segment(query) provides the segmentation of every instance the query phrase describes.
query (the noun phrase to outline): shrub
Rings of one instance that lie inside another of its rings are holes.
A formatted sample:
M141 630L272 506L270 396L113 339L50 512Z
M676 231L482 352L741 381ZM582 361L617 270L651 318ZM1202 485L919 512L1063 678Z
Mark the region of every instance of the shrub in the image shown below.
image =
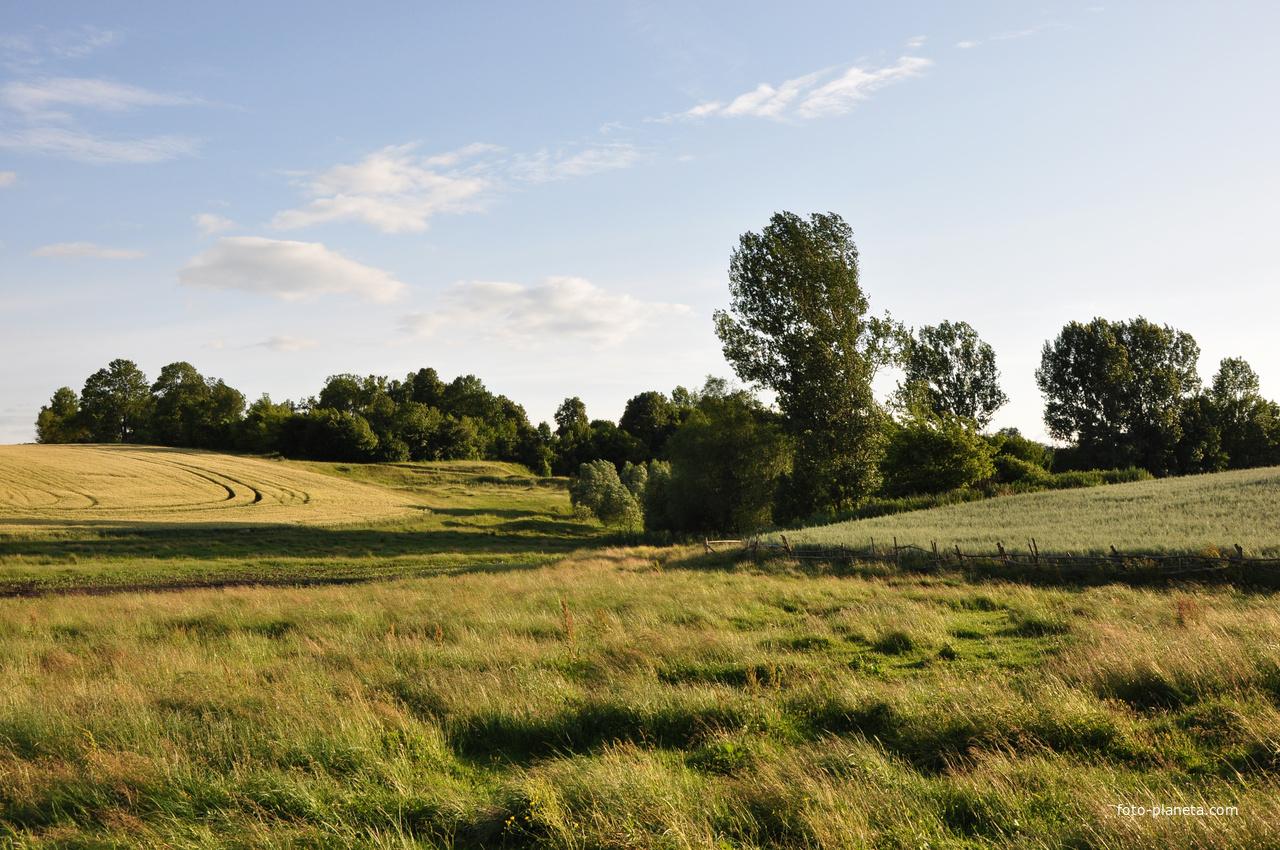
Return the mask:
M913 413L904 423L890 422L885 456L881 469L884 479L883 492L890 496L939 493L966 486L991 476L995 470L992 461L994 448L978 434L973 422L949 414Z
M572 479L569 489L571 501L576 511L581 515L594 515L606 526L632 529L642 525L643 515L639 502L629 489L622 483L613 464L606 460L598 460L580 465L579 474Z

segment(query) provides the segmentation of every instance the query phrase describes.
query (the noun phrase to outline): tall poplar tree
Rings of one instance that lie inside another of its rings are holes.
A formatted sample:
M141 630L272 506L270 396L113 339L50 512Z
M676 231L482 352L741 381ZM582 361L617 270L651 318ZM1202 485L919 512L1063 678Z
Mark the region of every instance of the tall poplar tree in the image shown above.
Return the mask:
M816 512L836 512L855 507L877 488L884 413L870 389L877 367L891 359L900 330L887 316L883 320L868 315L868 303L859 283L858 256L851 229L837 214L812 214L807 221L791 212L776 213L761 233L743 233L730 261L731 309L715 313L716 330L727 358L741 379L774 390L796 448L782 514L800 518Z

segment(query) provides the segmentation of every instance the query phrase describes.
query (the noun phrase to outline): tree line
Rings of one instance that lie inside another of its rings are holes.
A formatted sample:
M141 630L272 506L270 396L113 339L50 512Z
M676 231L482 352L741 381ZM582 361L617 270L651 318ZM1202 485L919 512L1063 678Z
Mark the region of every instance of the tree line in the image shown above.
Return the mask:
M316 397L276 404L267 395L247 405L244 394L182 362L166 365L152 384L131 360L115 360L89 377L80 393L63 386L37 416L39 442L123 442L250 452L313 460L363 462L489 459L519 462L536 474L570 476L573 504L610 525L687 532L745 533L765 525L848 514L874 498L891 499L969 488L1055 486L1051 477L1071 471L1140 468L1160 476L1280 464L1280 406L1260 396L1257 374L1242 359L1226 358L1207 388L1197 376L1198 347L1190 334L1145 320L1072 322L1044 346L1036 380L1044 395L1047 432L1068 445L1057 450L1022 437L1015 429L987 432L994 413L1006 403L992 348L963 320L909 330L889 316L872 316L859 280L858 255L849 226L836 214L776 214L761 232L743 234L729 264L731 307L715 314L715 329L743 388L710 376L701 388L643 392L630 399L619 422L590 418L580 398L565 399L549 423L532 426L522 405L492 393L472 374L445 381L429 367L397 379L346 374L329 377ZM877 402L870 385L877 372L888 365L900 367L904 377L887 405ZM776 392L776 408L761 404L758 389Z

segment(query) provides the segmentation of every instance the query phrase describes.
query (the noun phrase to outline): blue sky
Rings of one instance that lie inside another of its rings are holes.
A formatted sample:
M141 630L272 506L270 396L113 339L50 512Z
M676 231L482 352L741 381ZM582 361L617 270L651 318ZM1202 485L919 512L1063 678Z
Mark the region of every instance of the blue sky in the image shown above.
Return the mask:
M995 348L1009 402L994 421L1042 437L1042 401L1033 381L1041 346L1068 321L1142 316L1190 332L1201 345L1201 375L1209 381L1221 357L1244 356L1261 375L1264 395L1280 396L1278 236L1280 225L1279 5L1268 3L773 3L344 4L319 2L189 4L48 2L9 5L0 23L0 442L31 441L38 406L118 356L135 360L149 376L181 359L255 397L303 398L339 371L393 376L432 365L446 378L470 372L546 420L565 396L582 396L591 416L616 419L632 394L731 375L712 330L711 312L727 305L727 262L741 232L763 228L773 211L838 212L854 227L870 304L911 326L965 319Z

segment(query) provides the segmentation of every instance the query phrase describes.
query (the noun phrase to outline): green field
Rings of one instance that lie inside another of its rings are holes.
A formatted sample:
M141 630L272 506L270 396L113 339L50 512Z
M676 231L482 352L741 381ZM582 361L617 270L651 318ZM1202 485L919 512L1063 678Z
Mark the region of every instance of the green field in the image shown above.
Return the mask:
M879 546L891 544L895 536L900 544L929 548L933 542L946 551L958 545L967 553L996 553L997 543L1025 552L1032 538L1045 553L1107 554L1112 546L1124 553L1197 553L1212 549L1230 553L1238 542L1250 557L1280 557L1280 467L1231 472L1009 496L915 512L808 528L786 533L792 543L869 547L873 537Z
M172 522L157 514L82 523L28 513L0 526L7 589L42 595L0 599L0 847L1011 847L1272 847L1280 827L1280 610L1272 593L1221 586L1026 586L950 573L902 574L885 565L739 561L694 547L620 546L596 525L574 519L562 481L533 479L506 464L351 466L269 463L415 508L413 513L345 524ZM1192 807L1192 812L1155 817L1120 812L1117 805Z

